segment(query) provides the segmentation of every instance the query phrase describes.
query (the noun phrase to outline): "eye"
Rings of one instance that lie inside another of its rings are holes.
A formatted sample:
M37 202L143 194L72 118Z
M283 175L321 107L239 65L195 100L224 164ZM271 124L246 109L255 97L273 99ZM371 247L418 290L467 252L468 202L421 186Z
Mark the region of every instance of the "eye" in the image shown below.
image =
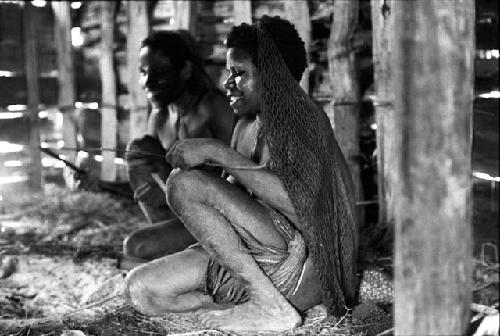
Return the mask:
M233 78L242 76L245 72L246 71L237 71L237 70L233 68L229 70L226 69L226 72L228 76L233 77Z

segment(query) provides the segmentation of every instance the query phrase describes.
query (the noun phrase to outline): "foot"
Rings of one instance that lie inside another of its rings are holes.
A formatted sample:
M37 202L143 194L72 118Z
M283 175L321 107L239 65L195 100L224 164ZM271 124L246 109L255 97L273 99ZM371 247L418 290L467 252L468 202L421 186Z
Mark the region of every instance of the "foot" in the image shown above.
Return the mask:
M234 306L228 309L211 311L200 314L200 321L208 327L215 329L229 331L281 331L290 329L301 325L301 317L293 307L283 298L283 302L276 302L260 304L256 301L251 301Z

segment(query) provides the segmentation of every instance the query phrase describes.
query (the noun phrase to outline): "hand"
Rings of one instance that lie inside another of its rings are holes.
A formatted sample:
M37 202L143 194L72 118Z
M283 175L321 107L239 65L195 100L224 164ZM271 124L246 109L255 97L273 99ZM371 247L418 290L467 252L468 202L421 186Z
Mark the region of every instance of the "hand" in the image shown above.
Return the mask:
M198 138L194 139L187 139L179 140L172 145L166 156L166 160L170 163L173 168L187 169L202 165L212 159L214 154L214 149L221 143L217 140L208 138Z

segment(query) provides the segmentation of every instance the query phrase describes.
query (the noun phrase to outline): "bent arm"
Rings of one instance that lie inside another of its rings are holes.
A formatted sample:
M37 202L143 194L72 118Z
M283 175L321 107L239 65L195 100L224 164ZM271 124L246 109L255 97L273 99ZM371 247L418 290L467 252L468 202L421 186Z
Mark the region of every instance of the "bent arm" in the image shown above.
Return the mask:
M258 165L233 149L227 146L220 144L214 149L212 157L210 161L224 167L224 169L243 185L260 199L272 207L278 210L295 223L297 223L297 215L284 185L277 175L267 168L254 170L244 169L237 169L227 168L232 166L245 167L257 167Z

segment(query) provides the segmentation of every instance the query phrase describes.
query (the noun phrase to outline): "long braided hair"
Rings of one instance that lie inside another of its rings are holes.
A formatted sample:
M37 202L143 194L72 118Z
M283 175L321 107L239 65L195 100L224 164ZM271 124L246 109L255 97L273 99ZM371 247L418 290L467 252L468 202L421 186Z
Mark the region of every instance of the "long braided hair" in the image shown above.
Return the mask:
M342 315L347 308L355 303L356 277L356 263L358 239L358 231L354 214L355 209L352 182L346 163L335 138L328 117L309 97L298 84L305 66L300 70L300 60L280 49L280 40L285 34L273 34L273 23L278 22L281 27L288 25L288 40L285 45L290 43L290 35L298 35L294 27L289 22L276 17L264 17L261 21L251 25L251 29L255 35L254 43L255 49L251 52L253 61L257 68L261 87L261 111L263 118L263 130L270 152L270 161L269 168L278 176L285 186L299 219L302 232L320 277L325 299L331 313ZM228 38L228 46L238 47L236 43Z

